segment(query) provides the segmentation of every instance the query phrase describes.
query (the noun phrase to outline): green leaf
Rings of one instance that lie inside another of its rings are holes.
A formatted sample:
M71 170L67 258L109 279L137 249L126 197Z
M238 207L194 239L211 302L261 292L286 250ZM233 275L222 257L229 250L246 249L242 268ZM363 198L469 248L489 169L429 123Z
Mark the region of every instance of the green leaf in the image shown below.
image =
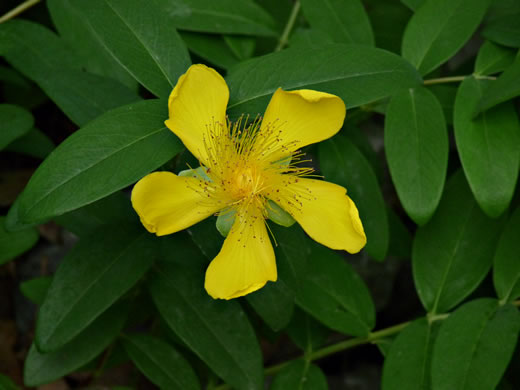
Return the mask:
M374 46L374 38L371 26L370 21L360 0L352 0L348 1L336 0L302 0L301 5L305 16L312 28L326 32L335 42L342 43L348 43L361 44Z
M289 323L294 310L294 303L295 297L293 292L286 284L283 279L279 278L275 283L268 283L262 288L251 294L249 294L245 297L247 301L273 331L277 332L285 328Z
M91 0L87 2L79 0L70 0L70 4L83 16L92 32L107 51L136 79L151 92L160 97L168 97L181 74L185 72L190 64L190 60L185 46L177 33L171 20L164 14L162 0L153 0L144 2L137 0Z
M455 101L456 96L458 88L456 86L446 85L431 85L428 89L434 94L441 105L443 110L446 123L452 125L453 123L453 113Z
M317 349L322 346L326 339L329 331L326 327L303 311L297 307L296 307L290 323L286 330L293 343L296 345L306 353Z
M411 18L405 31L402 44L402 51L403 57L411 62L419 71L423 75L428 74L453 56L468 40L476 30L483 18L491 0L426 0Z
M81 63L88 72L111 78L119 81L130 88L136 90L138 86L137 81L123 68L119 62L106 51L101 43L97 39L94 33L89 27L88 23L79 10L75 8L71 0L48 0L46 4L53 22L59 34L68 45L70 49L74 51Z
M139 224L138 216L132 207L129 196L120 191L116 193L90 204L55 218L54 222L81 237L88 235L100 229L105 225L112 224L120 224L124 225Z
M515 53L511 50L495 44L486 40L479 50L475 64L475 74L480 75L488 75L504 71L508 67L514 62L515 57Z
M27 251L35 245L39 238L39 234L37 230L33 228L22 230L15 232L8 232L5 227L6 217L0 215L0 264L4 264L8 261L13 259Z
M168 343L160 339L144 334L134 334L124 337L123 342L125 349L132 360L143 374L147 376L151 381L162 389L175 390L193 390L200 389L199 381L190 365L179 352L178 352Z
M274 21L270 15L262 8L251 0L243 0L239 1L231 0L221 0L217 1L209 0L170 0L162 2L162 9L168 16L176 27L181 30L211 33L236 34L263 36L277 36L274 27Z
M41 306L45 299L48 290L52 282L52 277L48 276L44 276L31 279L20 284L20 290L24 296L37 305Z
M140 99L136 93L114 80L81 71L79 60L54 33L41 25L32 22L21 20L13 20L0 26L0 39L8 43L8 48L3 54L7 61L27 77L35 81L50 98L78 125L83 125L108 110Z
M477 287L489 271L502 223L500 219L491 219L484 214L473 199L469 188L462 172L458 170L448 181L438 209L432 219L424 226L418 229L414 240L412 254L414 280L419 297L424 307L431 312L436 313L445 312L459 303Z
M45 158L54 150L55 146L51 139L41 131L35 128L33 128L26 133L26 134L12 142L6 147L6 150L24 154L41 159Z
M320 48L293 48L245 61L232 69L226 79L230 89L230 101L228 109L232 117L245 113L257 114L263 112L272 94L280 87L287 90L305 88L328 92L339 95L345 102L348 109L389 96L401 89L413 87L422 82L420 76L408 63L398 56L383 50L366 46L333 44Z
M21 196L17 215L19 222L39 222L89 204L133 183L175 156L182 149L182 144L163 124L166 114L166 102L161 100L149 100L116 109L107 113L76 132L62 143L39 167L27 185Z
M161 315L179 338L209 366L215 373L232 386L241 389L255 389L259 390L263 388L263 378L261 352L253 330L239 304L235 301L224 301L214 300L204 291L203 271L197 268L183 267L172 264L162 264L157 266L155 278L151 280L149 286L152 297Z
M483 91L480 103L475 111L477 114L520 95L520 57L516 58L515 62L510 66L494 81L489 81L487 88Z
M33 342L25 361L24 372L24 381L25 385L30 387L42 385L51 382L64 376L80 368L88 363L102 352L117 336L123 327L127 317L129 306L125 303L121 303L112 308L101 316L73 340L55 352L47 353L40 353Z
M327 390L328 388L326 377L319 367L309 362L302 360L296 360L283 367L275 376L271 385L270 390L286 390L290 389L307 390Z
M151 235L143 229L112 225L106 226L93 234L82 239L67 255L60 264L38 316L35 341L40 351L53 351L70 341L89 325L117 300L136 284L153 263L156 257L155 248Z
M501 215L508 206L512 198L518 175L518 168L520 161L520 126L514 105L510 102L483 113L476 118L471 119L486 86L487 81L473 78L467 78L460 84L455 103L454 118L455 139L458 151L464 171L476 200L487 215L494 217Z
M429 323L426 318L422 318L413 322L404 329L395 339L392 343L386 356L383 367L382 390L405 390L430 389L431 376L430 372L431 360L433 345L438 329L435 323Z
M320 30L305 28L297 28L291 35L289 42L289 46L292 48L302 48L311 47L320 48L325 45L330 44L334 42L332 38L328 35Z
M326 180L341 185L347 189L348 193L358 208L367 238L366 252L373 258L380 261L385 259L389 243L389 232L386 208L377 178L370 165L361 152L345 137L339 136L319 144L319 159L322 171Z
M375 324L375 309L369 292L363 281L342 256L327 248L318 244L312 244L311 252L307 262L307 272L297 295L297 304L318 320L332 329L350 335L366 337Z
M191 32L181 32L181 37L186 43L190 51L203 59L208 61L216 66L224 69L228 69L237 64L238 60L221 36L206 34Z
M488 23L482 31L482 36L498 44L515 48L520 48L520 23L518 22L520 19L520 11L515 14L510 14L500 18L498 18Z
M22 137L30 131L34 123L34 120L31 113L24 108L9 104L0 104L0 150L4 149L9 144L16 139Z
M517 308L510 304L500 307L496 300L486 298L469 302L461 307L447 318L441 326L434 348L432 364L432 382L434 390L482 390L495 389L505 371L514 351L520 329L520 315Z
M410 232L401 219L394 210L387 206L387 211L390 233L390 239L388 251L388 255L406 259L411 259L412 237Z
M408 8L396 1L386 2L388 1L381 1L369 9L369 16L374 32L376 47L400 54L402 38L406 25L412 14Z
M385 152L393 182L396 188L400 200L408 215L419 225L423 225L430 219L438 205L441 197L445 181L448 162L449 144L448 135L441 105L434 95L424 87L410 89L392 97L386 111L384 138Z
M19 387L8 377L2 374L0 374L0 389L3 390L19 390Z
M246 36L228 35L224 35L223 38L225 42L231 50L236 57L240 60L245 60L252 57L256 46L256 42L255 38Z
M520 247L520 240L517 239L520 235L520 208L517 208L509 220L503 232L502 232L494 258L493 279L496 291L498 296L502 302L506 302L511 301L520 297L520 263L519 259Z
M424 4L426 0L399 0L413 11L415 12L416 11Z
M219 232L223 237L227 237L235 221L236 214L236 210L232 209L228 209L223 213L219 214L216 221L216 227Z

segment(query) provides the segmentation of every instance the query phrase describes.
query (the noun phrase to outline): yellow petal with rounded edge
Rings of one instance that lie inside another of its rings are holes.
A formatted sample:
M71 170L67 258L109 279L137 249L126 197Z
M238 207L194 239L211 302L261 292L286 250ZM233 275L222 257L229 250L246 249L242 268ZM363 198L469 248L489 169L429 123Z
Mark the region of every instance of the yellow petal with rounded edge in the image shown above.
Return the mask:
M345 250L351 253L358 253L366 245L366 237L358 211L354 203L346 194L346 189L338 185L321 180L305 179L287 175L278 175L278 182L269 193L268 196L290 214L302 227L312 239L332 249L339 250Z
M196 178L188 177L180 177L170 172L154 172L141 179L133 188L131 197L132 205L139 216L142 223L149 232L154 233L158 236L174 233L184 229L206 218L226 206L212 198L207 197L201 189L204 182Z
M274 252L266 228L261 209L255 205L238 212L233 227L225 240L222 248L217 256L210 264L206 272L205 287L209 295L216 299L231 299L246 295L263 287L267 281L277 281L277 272Z
M343 124L346 113L346 108L342 99L332 94L306 89L291 91L285 91L279 88L273 95L264 115L261 126L260 135L258 139L260 144L264 143L265 154L270 155L267 160L276 161L288 154L305 146L314 143L330 138L339 131Z
M227 127L226 120L226 109L229 97L229 91L226 83L219 73L205 65L197 64L190 67L179 79L169 98L169 119L165 121L165 125L177 135L194 156L204 163L208 160L204 139L207 139L208 126L214 126L215 122Z

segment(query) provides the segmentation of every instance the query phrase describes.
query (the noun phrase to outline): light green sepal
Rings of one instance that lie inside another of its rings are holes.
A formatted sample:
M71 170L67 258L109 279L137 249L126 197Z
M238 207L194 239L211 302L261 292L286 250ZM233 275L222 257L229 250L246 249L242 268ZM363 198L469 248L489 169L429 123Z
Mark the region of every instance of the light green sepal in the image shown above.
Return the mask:
M201 167L199 167L195 169L189 169L178 172L178 176L185 177L192 177L207 181L212 181L210 177L207 175L205 167L199 166Z
M296 222L293 217L274 202L268 199L267 212L268 210L268 218L275 223L285 227L290 227Z
M217 229L223 237L227 237L228 234L232 227L235 220L236 215L236 211L234 210L225 210L217 217L216 226Z

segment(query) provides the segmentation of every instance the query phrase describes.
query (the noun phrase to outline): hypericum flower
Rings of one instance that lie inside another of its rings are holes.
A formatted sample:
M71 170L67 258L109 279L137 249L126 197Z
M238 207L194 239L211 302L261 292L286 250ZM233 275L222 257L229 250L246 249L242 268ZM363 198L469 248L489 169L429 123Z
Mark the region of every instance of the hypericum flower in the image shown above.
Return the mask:
M154 172L141 179L135 186L132 193L132 204L146 229L159 236L178 232L210 216L221 213L234 213L235 219L221 250L206 270L205 289L214 298L231 299L245 295L261 288L269 281L277 281L275 256L266 227L266 218L272 201L292 216L314 240L333 249L356 253L366 245L366 238L357 208L342 186L319 180L304 177L312 174L312 169L300 166L300 148L326 139L337 133L343 124L346 111L343 101L337 96L312 90L283 91L280 87L273 95L264 116L250 123L245 119L232 123L227 120L226 113L229 91L224 79L214 70L203 65L193 65L179 79L169 98L169 119L164 122L200 162L199 174L194 177L179 176L169 172Z

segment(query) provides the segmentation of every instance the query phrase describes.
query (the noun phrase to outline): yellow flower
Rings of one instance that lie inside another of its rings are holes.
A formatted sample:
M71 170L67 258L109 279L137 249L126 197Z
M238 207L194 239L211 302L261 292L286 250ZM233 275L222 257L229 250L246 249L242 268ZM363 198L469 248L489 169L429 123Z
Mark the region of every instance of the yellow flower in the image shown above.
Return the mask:
M226 117L229 90L224 80L216 71L203 65L193 65L179 79L169 98L169 119L164 122L200 162L203 172L197 177L178 176L170 172L154 172L141 179L135 186L132 193L132 204L146 229L159 236L175 233L217 213L235 212L235 220L220 252L206 270L205 289L213 298L230 299L245 295L261 288L269 281L277 281L275 256L265 223L270 199L290 214L314 240L333 249L356 253L366 245L366 237L355 205L343 187L320 180L304 178L312 173L312 169L299 166L301 147L327 139L337 133L343 124L346 110L343 101L335 95L311 90L285 91L279 88L273 95L262 120L257 120L248 125L246 120L229 123Z

